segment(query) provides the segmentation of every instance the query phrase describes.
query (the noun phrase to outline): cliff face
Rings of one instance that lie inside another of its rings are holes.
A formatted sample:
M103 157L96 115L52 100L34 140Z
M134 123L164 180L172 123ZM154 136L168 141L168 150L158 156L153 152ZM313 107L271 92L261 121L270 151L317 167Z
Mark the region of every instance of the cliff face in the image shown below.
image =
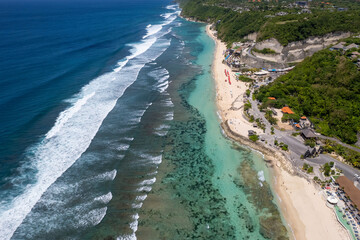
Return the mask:
M321 37L311 37L305 40L293 42L284 47L274 38L270 39L260 42L256 43L254 47L260 50L267 48L274 50L277 54L262 54L254 52L253 53L256 57L264 60L276 62L285 64L292 62L298 62L302 61L305 57L312 56L316 52L336 43L339 39L350 37L350 32L340 32L334 33L327 34Z

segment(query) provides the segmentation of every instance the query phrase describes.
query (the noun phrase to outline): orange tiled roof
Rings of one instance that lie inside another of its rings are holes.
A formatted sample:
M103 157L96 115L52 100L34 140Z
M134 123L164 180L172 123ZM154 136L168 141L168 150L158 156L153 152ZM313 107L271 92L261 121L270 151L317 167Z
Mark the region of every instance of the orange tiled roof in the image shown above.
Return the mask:
M291 114L294 114L294 112L288 107L284 107L280 110L284 113Z
M300 125L298 124L294 125L298 128L300 128Z
M302 116L301 119L306 120L307 119L306 116Z
M268 97L268 99L272 100L276 100L276 98L274 97Z

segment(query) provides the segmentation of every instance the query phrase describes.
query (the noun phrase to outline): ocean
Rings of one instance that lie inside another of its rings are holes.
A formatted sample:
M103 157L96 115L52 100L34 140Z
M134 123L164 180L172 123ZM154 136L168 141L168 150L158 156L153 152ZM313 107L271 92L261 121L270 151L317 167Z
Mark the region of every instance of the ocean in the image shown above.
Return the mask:
M0 146L0 239L263 239L287 239L287 232L272 191L270 170L260 155L229 140L222 134L216 111L214 82L211 75L211 66L214 43L205 33L204 24L188 22L179 17L180 9L169 0L114 1L14 2L0 3Z

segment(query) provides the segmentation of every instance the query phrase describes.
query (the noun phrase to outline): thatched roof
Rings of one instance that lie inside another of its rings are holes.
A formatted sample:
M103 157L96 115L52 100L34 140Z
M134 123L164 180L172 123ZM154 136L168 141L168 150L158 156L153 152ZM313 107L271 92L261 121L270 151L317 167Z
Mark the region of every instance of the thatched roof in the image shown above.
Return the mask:
M353 185L355 184L351 180L344 176L340 176L336 181L340 186L341 187L343 187L345 192L350 198L353 203L359 208L360 208L360 190Z

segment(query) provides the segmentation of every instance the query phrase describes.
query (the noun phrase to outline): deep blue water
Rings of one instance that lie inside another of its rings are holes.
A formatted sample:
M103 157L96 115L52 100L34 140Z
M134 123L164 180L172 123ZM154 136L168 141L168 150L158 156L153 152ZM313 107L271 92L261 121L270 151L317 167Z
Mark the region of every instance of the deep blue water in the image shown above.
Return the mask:
M266 168L262 160L223 137L216 114L210 64L214 42L205 34L204 24L188 22L179 17L180 9L169 0L80 0L59 2L53 1L16 1L0 2L0 239L147 239L259 239L280 236L284 230L268 184L259 182L257 172ZM214 154L219 147L222 153Z
M78 238L90 227L95 226L103 219L107 211L106 205L113 197L114 191L109 188L118 171L120 161L125 158L126 152L144 164L141 171L153 173L161 159L160 143L150 149L129 150L145 112L155 111L157 116L151 117L151 134L155 137L163 137L167 131L166 121L171 121L173 116L171 99L166 91L169 80L169 71L156 61L167 49L181 47L180 41L170 34L172 28L178 24L179 9L168 0L129 0L114 1L36 2L0 2L0 193L0 239L22 239ZM135 217L133 213L128 216L118 217L126 229L117 231L113 235L132 234L129 221ZM145 184L153 184L151 177ZM123 228L117 223L114 228Z
M55 119L58 113L67 106L61 101L77 93L82 86L101 74L112 70L116 62L128 55L130 47L125 44L138 42L146 33L146 27L150 22L155 23L164 20L160 15L165 5L170 1L153 0L155 1L119 1L115 2L82 4L78 3L35 3L1 4L0 13L0 83L1 92L0 97L0 155L4 159L1 163L16 165L17 159L22 152L24 147L49 130L53 124L49 118ZM4 173L5 168L1 167L0 178ZM26 140L30 134L32 140Z

